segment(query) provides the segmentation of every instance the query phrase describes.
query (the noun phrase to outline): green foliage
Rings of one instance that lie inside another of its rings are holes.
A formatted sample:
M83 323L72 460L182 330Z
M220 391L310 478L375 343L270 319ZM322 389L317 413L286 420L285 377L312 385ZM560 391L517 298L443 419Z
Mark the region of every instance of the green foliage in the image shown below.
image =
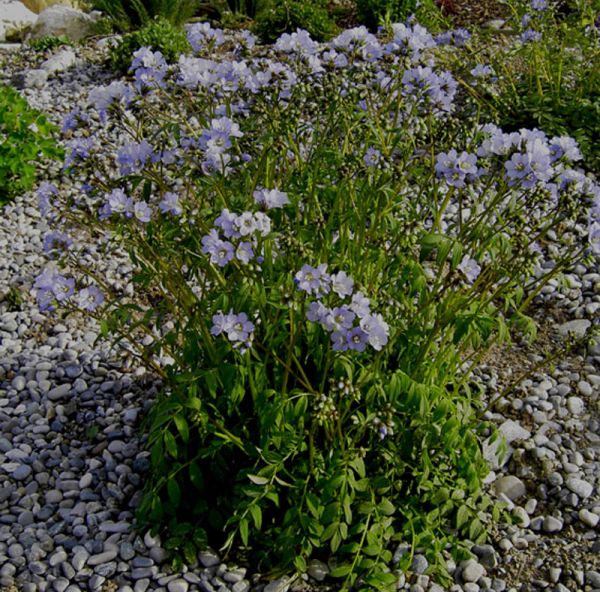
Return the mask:
M600 168L600 48L598 32L593 26L594 14L589 12L589 3L575 3L565 15L555 3L549 2L546 11L534 12L524 3L512 4L514 25L517 31L533 30L542 36L539 40L515 43L505 51L494 51L495 40L480 39L474 46L490 48L473 56L479 63L486 62L493 66L497 79L492 87L471 83L470 88L481 109L508 131L537 127L550 135L567 135L576 139L584 156L583 166L592 172ZM457 65L465 79L469 78L468 71L475 63L458 58ZM526 24L521 20L525 17L531 20Z
M281 34L294 32L298 28L308 31L313 38L320 41L328 39L336 33L336 26L329 14L323 0L312 0L308 1L296 0L279 0L265 5L257 15L254 30L257 35L263 42L268 43L275 41Z
M348 66L323 68L317 75L297 54L278 55L282 64L260 89L239 84L199 84L191 90L168 78L160 92L139 92L124 113L117 103L110 110L111 123L131 149L150 144L154 156L114 175L113 145L101 144L71 170L91 184L86 207L69 209L69 225L91 237L106 237L128 252L135 267L135 297L128 301L106 291L106 303L96 312L104 332L124 336L148 366L163 376L165 388L146 420L151 469L138 513L138 526L159 531L179 562L191 562L207 541L235 559L242 555L260 570L306 570L310 558L333 559L340 590L395 590L397 578L392 569L406 570L416 549L428 556L431 574L444 581L446 560L466 558L466 539L481 543L501 511L482 491L482 481L488 471L479 443L494 432L481 418L481 392L470 373L492 345L509 342L511 332L534 333L525 311L538 290L580 258L589 245L576 242L572 228L587 213L584 189L568 188L552 193L543 184L517 185L508 178L506 164L522 147L499 153L483 149L489 138L476 117L455 118L446 103L433 102L428 91L408 88L405 59L366 62L359 51L347 50ZM354 279L351 287L301 287L303 266L328 265L327 274L346 273ZM550 229L554 231L551 269L536 269ZM351 347L377 323L382 332L366 347ZM568 157L558 159L548 174L555 180L570 166ZM472 158L443 172L450 152ZM266 203L264 190L285 192L285 202ZM393 565L397 544L408 544L411 550ZM223 329L227 313L248 315ZM167 193L179 206L165 212ZM127 198L107 211L107 199ZM444 72L444 87L454 89L453 80ZM263 75L263 60L251 63ZM78 262L72 249L64 257Z
M100 11L108 17L117 31L124 32L131 31L147 25L157 18L163 19L175 26L179 26L194 16L199 4L198 0L91 0L92 8Z
M59 36L46 36L39 39L34 39L27 42L28 46L32 49L39 52L43 52L62 46L73 46L73 42L65 35Z
M45 115L29 107L28 102L11 86L0 85L0 205L3 205L20 193L31 189L36 179L36 172L41 158L63 159L63 150L57 147L55 135L58 129L47 120Z
M369 28L374 31L381 24L385 22L401 22L405 21L407 17L415 12L418 3L417 0L356 0L359 20Z
M111 67L116 70L125 73L127 72L131 63L133 53L140 48L146 46L150 47L155 51L160 51L168 63L176 62L180 55L191 50L184 31L163 19L158 19L148 23L139 30L125 34L118 44L111 48L109 56Z

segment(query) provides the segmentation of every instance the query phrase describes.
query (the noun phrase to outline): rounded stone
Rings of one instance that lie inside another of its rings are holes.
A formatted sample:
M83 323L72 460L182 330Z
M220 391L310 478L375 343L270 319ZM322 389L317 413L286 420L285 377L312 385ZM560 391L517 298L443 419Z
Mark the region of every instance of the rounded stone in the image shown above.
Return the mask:
M512 501L514 501L522 497L526 494L526 489L525 485L518 477L511 475L506 475L496 480L493 485L495 491L497 495L503 494Z
M591 496L594 488L593 485L582 479L573 476L569 476L566 480L566 485L568 489L580 497L580 498L585 499Z
M463 582L477 582L481 577L485 575L486 571L483 566L473 559L469 559L462 562L461 565L462 571L461 571Z

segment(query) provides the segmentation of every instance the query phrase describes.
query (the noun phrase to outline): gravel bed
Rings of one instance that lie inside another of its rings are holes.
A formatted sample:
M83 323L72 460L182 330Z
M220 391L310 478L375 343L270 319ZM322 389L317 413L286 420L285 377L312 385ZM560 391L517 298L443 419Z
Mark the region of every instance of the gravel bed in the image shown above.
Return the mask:
M140 423L161 385L136 364L135 358L99 338L99 326L76 313L60 318L39 313L32 292L33 280L45 263L42 247L46 224L39 214L34 194L24 194L3 209L0 219L0 544L0 590L11 591L229 592L307 590L336 590L334 585L324 585L328 565L314 561L305 580L264 582L250 567L224 564L216 552L201 553L196 563L172 574L159 538L137 533L131 527L149 463ZM539 370L504 397L496 397L516 375L540 362L541 346L556 347L570 331L582 334L598 316L600 305L600 275L597 263L590 267L578 265L563 283L549 286L538 300L542 345L493 352L476 372L489 400L497 398L487 415L505 435L509 450L502 463L494 459L493 446L487 447L493 470L487 487L505 503L520 523L499 526L491 534L492 544L473 547L476 558L451 567L455 582L449 591L488 592L548 590L558 592L600 590L600 499L598 488L600 481L600 343L568 355L551 369ZM77 104L84 105L89 89L113 76L99 63L106 41L90 47L55 51L52 60L63 65L48 74L41 62L51 57L20 50L0 53L0 78L19 86L31 105L47 112L57 121ZM131 268L122 253L103 261L91 246L87 253L111 283L126 291ZM417 552L410 572L399 579L398 588L416 592L445 590L427 577L427 559ZM400 546L395 557L407 550Z

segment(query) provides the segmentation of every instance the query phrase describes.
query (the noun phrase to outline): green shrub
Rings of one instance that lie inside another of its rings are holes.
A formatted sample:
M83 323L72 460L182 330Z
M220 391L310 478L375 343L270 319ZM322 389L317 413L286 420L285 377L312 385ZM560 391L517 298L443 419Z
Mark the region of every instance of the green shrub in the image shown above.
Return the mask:
M592 187L550 187L571 166L568 154L520 179L516 163L534 157L541 147L528 131L504 153L486 147L502 130L480 129L476 118L461 122L450 113L460 96L449 73L404 65L405 48L375 65L353 42L362 34L355 31L334 43L348 62L314 73L297 52L279 53L267 79L262 58L251 64L262 85L231 84L231 69L218 62L205 64L215 83L183 88L173 75L157 93L143 88L126 109L109 89L115 104L96 107L121 134L119 147L100 136L92 152L74 160L70 172L90 182L89 201L69 210L68 230L128 250L135 265L135 293L127 299L94 277L106 295L104 302L83 277L65 298L66 277L56 276L37 292L40 306L83 306L102 322L103 331L121 335L166 382L147 422L151 469L138 511L138 527L162 532L164 545L192 564L206 541L239 560L239 553L260 570L305 571L311 558L338 562L331 575L345 580L336 590L396 590L397 570L408 570L415 549L423 549L430 565L428 573L443 578L449 552L457 563L467 555L467 541L482 542L501 511L481 489L487 466L479 444L493 429L482 417L480 387L470 375L490 346L536 330L523 311L547 282L582 258L590 246L574 242ZM553 259L553 268L539 268L540 251ZM394 551L401 543L411 549L395 564ZM80 254L70 249L63 254L76 267ZM57 211L67 211L69 203L58 195ZM546 238L551 229L557 234L550 247ZM135 109L136 125L132 126L128 110ZM113 173L116 151L120 176Z
M168 63L176 62L181 53L189 52L191 48L187 40L185 32L162 18L148 23L141 29L124 35L118 44L111 48L109 57L112 68L118 71L127 72L131 63L133 53L138 49L146 46L150 47L155 51L160 51Z
M29 107L28 103L16 90L9 86L0 85L0 205L3 205L20 193L31 189L35 181L37 165L41 157L52 158L62 158L64 152L57 147L54 135L57 129L54 125L47 121L46 116Z
M372 30L376 30L378 26L385 21L392 22L403 22L409 15L414 13L417 7L417 0L357 0L358 17L362 23Z
M30 40L28 44L30 48L36 51L42 52L53 49L57 47L64 46L74 46L73 42L65 35L59 36L46 36L39 39Z
M266 6L257 16L254 31L264 43L274 42L282 33L290 33L299 28L308 31L313 38L320 41L327 39L335 33L336 27L327 10L322 0L301 1L297 0L282 0Z
M134 30L146 25L158 16L174 25L180 25L193 16L198 8L199 2L195 0L92 0L92 7L100 11L110 18L115 29L122 32Z
M495 85L490 86L469 76L469 71L474 65L473 61L465 60L463 54L456 56L455 70L460 70L480 108L491 118L508 131L537 127L549 135L567 135L577 139L584 157L583 167L596 172L600 166L600 49L597 32L591 26L594 16L576 6L567 14L550 2L544 10L533 10L528 3L520 2L512 5L513 25L519 36L511 46L498 51L497 43L482 39L473 45L494 48L483 53L479 51L472 57L480 63L487 62L493 69L496 79Z

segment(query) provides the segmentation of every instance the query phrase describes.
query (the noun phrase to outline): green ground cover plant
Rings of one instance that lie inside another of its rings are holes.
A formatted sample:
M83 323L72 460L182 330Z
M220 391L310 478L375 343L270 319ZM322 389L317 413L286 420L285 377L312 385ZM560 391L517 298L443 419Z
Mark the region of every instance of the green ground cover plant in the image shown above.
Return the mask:
M64 151L57 145L58 129L48 121L45 115L31 108L15 89L6 85L0 85L0 207L21 193L30 190L35 182L40 159L61 159Z
M46 36L39 39L33 39L28 41L27 45L35 51L43 52L63 46L73 46L73 42L65 35L59 36Z
M91 137L80 132L86 114L74 111L65 121L66 172L86 188L78 202L66 201L50 183L39 191L41 212L56 222L47 247L54 259L35 282L40 309L84 310L164 379L165 388L146 421L152 469L138 515L139 527L163 533L177 560L191 562L207 544L270 573L305 572L311 557L329 561L342 590L393 590L417 549L428 557L430 574L445 582L447 559L468 557L468 541L480 543L502 510L481 489L487 471L480 440L496 434L482 416L480 387L470 373L493 344L535 335L535 325L526 315L528 306L547 282L575 263L600 252L600 190L576 167L582 156L574 139L527 128L511 133L479 119L454 76L430 59L442 43L449 51L465 41L464 31L436 38L415 22L393 24L378 38L362 26L343 31L328 44L318 45L305 30L282 35L271 49L252 52L256 39L245 31L226 53L227 35L203 22L187 31L192 52L170 67L162 54L146 46L133 52L130 81L118 80L90 91L89 103L102 122L121 131L118 146L102 131ZM125 248L135 265L133 298L118 292L83 264L69 235L75 233L101 243L108 257L112 248Z
M565 4L541 0L529 2L511 3L512 16L510 23L516 36L515 42L508 45L506 39L499 39L485 33L472 44L471 60L465 60L465 54L457 55L454 70L469 87L476 100L478 108L508 131L516 131L524 127L538 127L550 135L569 135L576 139L584 156L584 166L590 171L598 171L600 167L600 57L599 31L595 23L600 7L594 12L593 2L578 2L566 9ZM473 77L472 68L488 67L490 72L478 71Z
M157 18L165 20L176 26L180 26L192 17L198 9L198 2L194 0L91 0L91 7L101 12L110 19L111 24L117 31L124 32L133 31L145 26Z
M157 18L139 29L125 34L119 42L110 49L109 60L112 68L117 71L125 73L128 71L133 53L143 47L149 47L161 53L169 63L176 62L180 55L189 51L190 47L184 31L163 18Z

